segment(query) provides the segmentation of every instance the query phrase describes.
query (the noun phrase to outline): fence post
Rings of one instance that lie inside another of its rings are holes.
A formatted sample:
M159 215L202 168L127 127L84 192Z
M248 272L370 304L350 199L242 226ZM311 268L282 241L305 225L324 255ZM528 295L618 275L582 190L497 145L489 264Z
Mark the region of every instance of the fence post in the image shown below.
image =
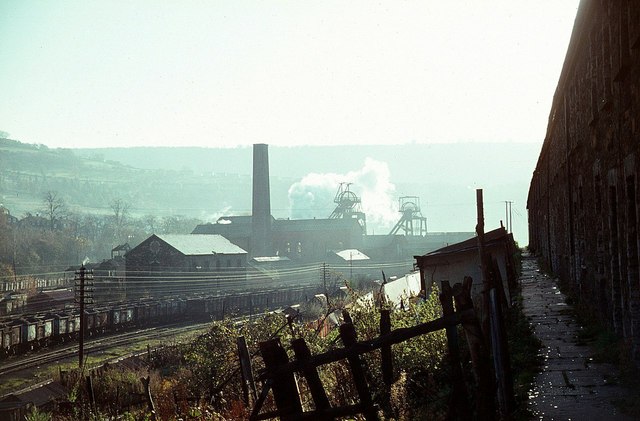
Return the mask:
M154 401L153 401L150 389L150 378L148 375L146 378L144 377L140 379L144 387L145 391L145 395L147 402L148 408L151 414L151 417L152 421L156 421L156 411Z
M490 312L492 344L492 352L494 363L496 380L498 388L498 400L501 414L503 419L509 419L512 413L514 408L513 385L510 367L510 361L507 341L505 324L504 324L500 294L497 288L502 289L502 283L494 286L490 291ZM492 264L494 273L499 274L497 262L494 258ZM497 275L497 280L500 280L499 275Z
M274 398L280 418L284 420L290 419L294 416L302 413L302 407L297 384L293 372L291 372L275 377L269 373L269 371L289 362L287 354L280 342L279 338L274 339L259 343L260 351L264 361L268 376L273 379L272 387Z
M363 408L363 414L367 421L377 421L378 419L376 408L374 407L360 357L356 354L353 354L347 358L349 363L355 386L359 396L360 402ZM357 340L356 332L352 323L343 323L340 327L340 334L343 344L347 348L356 344Z
M312 367L307 368L303 366L303 374L305 377L312 396L314 401L316 411L321 412L330 408L330 404L316 368ZM303 338L299 338L292 341L291 343L297 360L304 364L311 356L311 353L304 339Z
M391 345L381 347L382 370L383 380L385 384L389 386L393 383L393 365ZM387 308L380 310L380 336L383 336L391 332L391 325L390 312Z
M483 197L483 189L476 189L477 213L477 223L476 227L477 239L477 244L482 274L482 284L483 282L482 299L481 326L486 344L491 344L490 329L490 318L489 320L490 305L489 292L492 285L492 277L490 267L490 263L484 248L484 220Z
M448 347L448 356L452 373L453 391L450 403L449 413L449 417L453 419L462 419L464 420L471 419L471 411L467 397L468 396L460 362L459 345L458 341L457 326L446 326L446 332ZM439 296L444 316L448 316L454 314L454 308L452 298L452 291L448 281L442 281L441 285L442 291Z
M93 383L91 375L87 375L89 376L86 376L87 387L89 396L90 405L93 411L95 411L96 407L95 396L93 385Z
M257 398L257 394L253 374L250 355L249 354L244 336L239 336L237 339L237 343L240 365L242 381L243 398L246 404L250 405L250 397L254 403Z
M478 394L476 400L476 414L478 419L493 419L495 415L494 393L495 387L492 377L488 351L478 319L474 317L469 321L463 321L462 325L465 332L477 384ZM474 308L471 296L472 278L468 276L464 278L463 284L456 284L453 288L453 292L457 310L462 311Z

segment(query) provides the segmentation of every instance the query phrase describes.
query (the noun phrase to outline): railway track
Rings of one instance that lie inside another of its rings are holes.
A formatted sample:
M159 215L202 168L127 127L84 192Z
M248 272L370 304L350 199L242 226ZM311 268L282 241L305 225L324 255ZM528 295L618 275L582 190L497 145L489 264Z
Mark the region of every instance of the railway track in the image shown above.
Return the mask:
M170 325L147 328L124 332L116 335L102 336L85 341L85 356L96 356L136 342L142 343L157 339L172 338L181 333L200 330L206 327L210 323L188 324L183 322ZM4 379L14 373L28 371L55 364L72 361L78 354L78 344L75 342L67 345L61 345L49 350L45 349L17 357L9 358L0 364L0 380ZM105 360L117 360L131 355L131 352L113 356L113 358Z

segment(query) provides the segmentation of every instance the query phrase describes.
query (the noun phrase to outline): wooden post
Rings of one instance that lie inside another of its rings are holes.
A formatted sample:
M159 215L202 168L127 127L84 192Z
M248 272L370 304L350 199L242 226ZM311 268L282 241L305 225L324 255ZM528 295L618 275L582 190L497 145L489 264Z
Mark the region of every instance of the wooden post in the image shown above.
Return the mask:
M490 313L492 342L493 346L492 352L494 363L496 380L498 388L498 400L502 419L510 419L512 413L515 405L513 393L513 384L510 366L510 361L505 327L503 318L501 302L497 288L491 288L490 293L491 315ZM498 273L497 261L492 261L494 273Z
M384 383L389 387L393 382L393 359L391 345L381 347L382 373ZM391 332L391 325L390 312L387 308L380 310L380 336L383 336Z
M287 420L303 413L297 384L293 372L288 372L276 377L269 374L269 370L274 369L289 362L285 349L281 345L279 337L271 340L259 343L260 352L263 358L268 375L273 381L272 386L274 398L278 411L279 416L283 420Z
M242 385L244 401L248 406L250 403L250 398L254 403L257 399L257 395L251 362L251 359L249 354L244 336L237 337L237 343L242 379Z
M149 384L150 382L150 378L148 375L145 379L144 377L140 379L144 387L145 393L145 397L147 402L148 408L151 414L151 417L152 421L156 421L156 411L154 402L151 393Z
M91 375L87 375L86 378L87 387L89 398L91 408L95 411L95 396L92 379Z
M478 395L476 401L476 411L477 419L491 419L495 418L494 392L495 388L491 371L489 356L488 351L480 325L476 317L469 322L462 321L462 324L468 344L477 385L478 385ZM453 286L453 291L457 312L473 309L473 303L471 297L472 278L468 276L464 278L463 284L457 284Z
M314 401L316 411L321 412L331 407L317 370L315 367L304 367L302 372L305 377L312 396ZM304 339L299 337L291 342L297 360L303 363L311 357L311 353Z
M351 354L347 359L349 363L355 386L359 396L360 402L363 408L363 414L367 421L378 420L377 412L372 400L360 357L356 354ZM343 323L340 327L340 335L344 345L347 348L357 343L357 336L353 324L349 323Z
M453 390L450 403L449 416L452 419L462 419L464 420L471 419L471 411L467 397L468 395L460 362L460 358L457 329L457 325L446 327L446 332L448 347L448 354L452 375ZM454 314L454 308L452 298L452 291L448 281L442 281L441 285L442 291L439 296L443 311L443 316L448 316Z
M482 305L481 324L486 344L490 344L490 329L489 312L490 308L489 297L489 291L491 287L491 277L489 263L484 248L484 222L483 199L483 189L476 189L477 203L477 224L476 228L478 248L481 268L483 278Z
M79 298L80 326L79 329L79 368L82 369L84 364L84 339L86 327L85 326L86 322L84 313L85 309L85 280L86 270L83 264L75 275L79 275L77 279L79 282L79 292L78 290Z
M382 376L384 384L384 390L382 396L383 407L385 412L391 410L391 387L393 383L393 358L391 345L386 345L381 347L381 362ZM380 336L383 337L391 332L391 325L390 310L386 309L380 309Z

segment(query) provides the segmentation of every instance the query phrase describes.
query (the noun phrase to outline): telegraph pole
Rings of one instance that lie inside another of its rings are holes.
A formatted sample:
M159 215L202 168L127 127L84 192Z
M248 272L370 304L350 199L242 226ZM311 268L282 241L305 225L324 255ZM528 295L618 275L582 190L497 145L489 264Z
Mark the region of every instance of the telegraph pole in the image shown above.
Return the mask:
M507 233L513 232L512 231L512 213L511 206L513 202L514 201L504 201L505 205L505 222Z
M76 290L76 301L79 305L80 318L79 341L79 367L82 368L84 361L84 351L85 321L85 305L92 302L91 289L87 289L87 286L92 286L93 274L92 270L87 271L83 264L78 271L75 272Z
M322 268L323 286L325 295L328 296L327 288L326 283L326 262L323 262Z

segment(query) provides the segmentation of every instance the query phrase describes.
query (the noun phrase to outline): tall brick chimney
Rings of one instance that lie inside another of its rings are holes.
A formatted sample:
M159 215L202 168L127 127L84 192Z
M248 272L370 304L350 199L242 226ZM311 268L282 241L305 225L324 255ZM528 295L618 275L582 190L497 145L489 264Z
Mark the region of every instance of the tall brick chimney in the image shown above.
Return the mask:
M272 255L271 224L270 193L268 151L268 144L253 144L253 183L252 206L252 231L250 255L254 257L259 256L267 256Z

